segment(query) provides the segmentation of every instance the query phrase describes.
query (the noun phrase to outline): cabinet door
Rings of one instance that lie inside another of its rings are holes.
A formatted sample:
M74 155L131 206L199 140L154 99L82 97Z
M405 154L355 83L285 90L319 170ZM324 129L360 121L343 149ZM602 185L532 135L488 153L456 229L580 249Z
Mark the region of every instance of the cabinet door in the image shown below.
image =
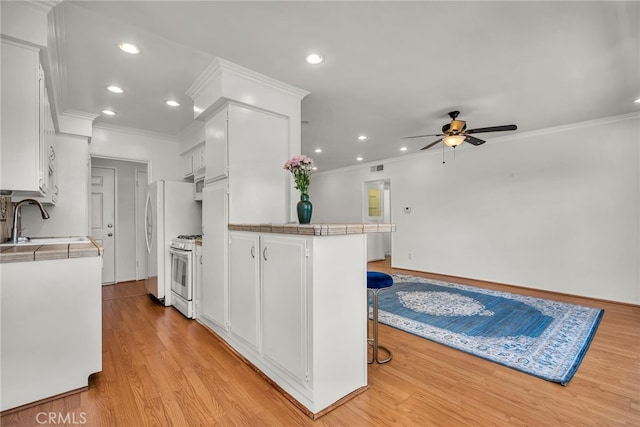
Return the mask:
M1 70L0 74L2 91L1 102L1 134L2 148L0 178L2 189L9 190L24 191L33 196L42 195L40 186L44 186L44 168L41 163L41 128L40 124L42 97L44 90L44 80L39 67L39 53L38 49L3 39L1 43Z
M263 337L263 356L302 383L308 380L307 369L307 278L306 239L264 234L262 238L262 257Z
M227 107L219 112L208 120L205 125L205 149L206 163L205 181L210 182L228 177L228 155L227 151L228 147L227 132Z
M185 153L181 155L182 169L183 177L188 177L193 176L194 172L193 163L193 153L190 151Z
M206 154L205 145L203 144L196 148L195 152L193 156L193 166L194 174L205 169L206 165Z
M228 326L228 287L226 246L228 237L228 219L227 214L228 204L227 185L225 181L213 185L205 186L202 193L203 213L203 277L198 317L202 317L227 330Z
M196 245L195 252L195 260L196 264L194 284L194 297L195 309L196 315L199 311L199 308L201 304L202 298L203 269L203 251L201 245Z
M228 131L230 195L230 223L283 223L288 221L289 205L287 196L289 187L289 173L282 168L289 156L289 133L288 120L282 116L235 105L229 105Z
M259 235L254 233L230 233L230 248L229 255L230 259L229 276L229 310L230 330L232 334L241 339L257 352L259 348L259 278L259 262L260 256Z

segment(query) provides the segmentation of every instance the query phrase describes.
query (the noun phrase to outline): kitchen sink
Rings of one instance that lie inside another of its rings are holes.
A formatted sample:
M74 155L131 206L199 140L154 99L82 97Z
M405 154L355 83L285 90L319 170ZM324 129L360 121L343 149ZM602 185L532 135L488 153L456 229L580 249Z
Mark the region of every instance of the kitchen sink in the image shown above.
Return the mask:
M18 242L17 245L23 246L24 245L40 245L63 244L86 243L90 243L91 241L88 237L84 236L76 236L72 237L40 237L28 238L28 240L22 240ZM0 247L12 246L16 244L9 242L1 243Z

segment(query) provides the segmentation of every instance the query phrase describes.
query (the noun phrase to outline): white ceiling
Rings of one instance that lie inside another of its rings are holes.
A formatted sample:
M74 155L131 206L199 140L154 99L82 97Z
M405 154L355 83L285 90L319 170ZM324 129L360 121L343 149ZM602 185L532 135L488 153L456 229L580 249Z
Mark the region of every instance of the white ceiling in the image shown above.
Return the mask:
M437 133L448 120L447 111L459 110L470 128L517 123L520 132L640 111L640 104L632 102L640 96L640 2L585 1L551 2L418 2L378 1L333 2L95 1L65 1L57 6L56 15L61 31L58 46L63 69L58 109L98 114L107 107L118 111L116 117L99 116L94 123L134 128L175 135L192 121L192 103L184 93L216 55L222 58L310 92L302 103L302 135L303 153L314 158L321 171L355 164L358 155L366 162L413 153L437 138L399 139L404 136ZM117 50L119 41L129 41L141 47L142 53L134 57ZM320 52L326 60L316 67L303 61L309 52ZM108 84L118 84L127 91L121 96L105 91ZM177 98L183 106L176 110L163 104L167 98ZM505 134L489 133L481 136L489 141ZM371 137L363 143L356 139L360 133ZM482 150L467 144L463 149Z

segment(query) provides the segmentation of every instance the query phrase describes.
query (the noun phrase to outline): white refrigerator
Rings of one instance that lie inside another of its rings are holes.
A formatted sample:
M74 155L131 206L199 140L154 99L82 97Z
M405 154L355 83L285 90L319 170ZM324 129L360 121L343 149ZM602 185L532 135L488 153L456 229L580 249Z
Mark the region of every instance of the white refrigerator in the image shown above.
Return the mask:
M153 295L167 306L171 305L171 276L170 241L179 235L188 234L201 234L202 226L201 205L194 200L193 189L193 184L188 182L179 182L159 180L150 184L145 205L145 230L146 244L148 253L146 286L147 292Z

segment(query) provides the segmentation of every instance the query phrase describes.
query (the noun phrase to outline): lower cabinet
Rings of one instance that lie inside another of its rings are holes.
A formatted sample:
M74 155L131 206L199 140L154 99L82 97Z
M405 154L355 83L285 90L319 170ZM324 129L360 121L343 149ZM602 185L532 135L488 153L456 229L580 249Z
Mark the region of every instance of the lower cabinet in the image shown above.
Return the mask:
M307 352L307 336L309 323L307 317L307 262L306 255L308 251L306 239L266 234L261 236L262 250L262 288L263 354L266 359L272 362L298 382L302 384L309 382Z
M204 319L217 327L227 330L228 326L228 286L227 269L228 209L227 181L221 181L204 187L202 194L203 213L203 244L202 248L203 258L202 285L196 300L196 318Z
M259 319L260 313L259 309L260 293L259 275L260 269L260 240L257 234L242 234L230 233L230 248L229 277L230 281L229 294L229 320L230 332L255 351L259 351Z
M197 320L207 326L309 412L315 415L347 396L363 390L367 383L366 338L367 306L366 281L366 240L364 235L312 236L242 231L236 229L228 232L228 286L215 286L216 290L207 297L209 260L206 249L210 231L204 233L204 279L201 310ZM203 214L204 221L211 220L205 204ZM202 202L207 201L206 191ZM214 297L215 301L205 302Z
M230 332L251 350L261 353L264 358L276 366L298 383L303 384L310 379L307 373L307 353L306 349L307 319L306 303L307 293L306 261L307 243L305 239L265 234L230 232L229 302Z

